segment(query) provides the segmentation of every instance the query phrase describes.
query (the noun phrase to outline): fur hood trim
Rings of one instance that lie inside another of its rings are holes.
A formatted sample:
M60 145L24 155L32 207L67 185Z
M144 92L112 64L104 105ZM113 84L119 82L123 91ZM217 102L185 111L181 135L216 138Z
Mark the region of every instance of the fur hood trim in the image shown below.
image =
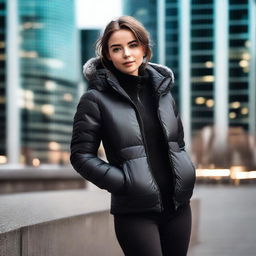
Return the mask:
M83 65L83 73L84 77L88 80L89 84L96 86L99 89L100 86L104 87L105 83L103 80L108 76L111 76L111 72L106 68L103 65L99 57L95 57L90 59ZM171 79L171 83L173 86L174 80L174 75L171 69L166 66L154 63L149 62L146 68L147 69L152 73L154 77L170 77Z

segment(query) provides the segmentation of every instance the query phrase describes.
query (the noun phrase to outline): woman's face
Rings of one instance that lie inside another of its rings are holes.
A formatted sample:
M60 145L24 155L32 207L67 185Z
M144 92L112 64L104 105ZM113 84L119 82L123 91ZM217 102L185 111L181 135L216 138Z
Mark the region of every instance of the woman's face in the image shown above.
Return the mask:
M143 61L143 56L145 55L145 51L144 47L135 37L133 33L130 30L122 29L114 32L110 37L108 43L108 57L112 62L115 67L122 72L128 74L138 76L138 70Z

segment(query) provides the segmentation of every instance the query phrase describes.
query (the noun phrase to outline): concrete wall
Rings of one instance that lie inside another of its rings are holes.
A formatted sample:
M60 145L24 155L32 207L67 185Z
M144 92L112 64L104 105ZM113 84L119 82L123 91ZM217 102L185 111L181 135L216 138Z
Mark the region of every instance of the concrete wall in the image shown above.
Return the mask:
M107 212L97 212L85 215L56 220L24 227L17 230L1 234L0 235L0 255L3 256L71 256L98 256L122 255L121 250L115 238L113 227L112 218Z
M4 233L0 233L0 255L3 256L20 256L21 254L21 234L19 229L17 230L15 230Z
M72 217L26 227L22 229L22 256L29 256L33 255L40 256L44 256L48 255L55 256L71 256L100 255L98 256L122 255L120 248L115 239L111 216L108 213L108 211L102 211L74 217Z
M114 231L113 217L109 212L110 197L108 193L103 191L87 191L75 190L73 191L34 193L29 193L6 195L0 196L0 256L74 256L121 256L123 254L117 242ZM198 237L198 228L199 204L198 200L193 199L191 203L193 215L192 234L190 246L196 244Z

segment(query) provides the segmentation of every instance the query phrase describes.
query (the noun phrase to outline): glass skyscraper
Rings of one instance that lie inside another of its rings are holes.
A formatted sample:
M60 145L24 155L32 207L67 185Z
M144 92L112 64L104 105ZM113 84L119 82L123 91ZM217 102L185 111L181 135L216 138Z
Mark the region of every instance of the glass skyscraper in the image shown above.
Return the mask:
M5 49L6 43L6 0L0 0L0 53L0 164L1 162L5 163L6 161L6 108L6 92L5 88L6 82L6 72L5 74L6 67L6 63L5 59L6 53Z
M200 137L202 149L204 140L206 152L211 146L214 152L209 153L213 155L217 152L221 155L236 140L235 136L242 135L246 137L243 141L239 151L249 140L251 149L255 150L256 105L255 101L256 95L255 61L256 57L256 2L252 0L164 0L142 1L126 0L124 6L124 14L132 15L139 19L150 32L157 43L157 56L152 60L168 66L173 69L176 78L173 93L178 105L183 120L187 143L188 147L194 143L194 138ZM199 164L205 161L199 158L194 159ZM205 155L203 151L197 155ZM229 156L230 163L233 156Z
M213 0L202 1L192 0L191 3L191 40L190 38L191 56L191 95L191 122L192 134L205 126L213 124L214 111L213 107L214 103L214 76L213 78L214 70L214 5Z
M249 74L250 70L250 60L251 56L250 51L251 44L250 35L250 22L249 24L250 16L250 8L249 1L240 1L230 0L229 15L230 19L229 26L229 55L228 59L229 65L229 100L228 98L229 106L229 126L240 126L249 131L249 123L248 116L249 112L250 84L250 78ZM256 28L254 28L254 33L256 33Z
M98 38L100 35L100 29L82 29L83 30L80 30L81 37L80 35L81 41L80 39L81 47L81 66L92 57L95 57L95 43Z
M142 22L147 28L150 31L151 41L153 52L152 61L157 61L158 50L157 43L157 14L156 1L154 0L146 0L142 1L130 0L124 0L123 3L123 7L124 13L132 16L136 18Z
M78 33L75 23L75 14L74 1L64 0L47 1L24 0L17 1L16 13L18 22L17 34L18 54L18 69L19 83L14 85L19 92L19 98L13 100L10 95L7 97L4 93L7 86L6 81L1 79L0 96L1 139L10 137L12 134L3 135L5 127L2 125L6 123L5 117L12 119L12 114L7 111L5 102L9 101L18 101L19 123L19 128L13 132L19 134L19 159L15 162L37 166L44 163L51 164L65 164L69 163L69 147L73 116L77 100L78 85L80 77L79 40ZM2 160L5 156L8 163L10 157L7 152L11 155L10 150L12 145L6 138L6 143L1 143L0 153ZM3 35L14 27L8 26L1 22L1 44L6 45L6 40ZM1 75L12 76L11 70L6 71L4 64L6 60L1 60ZM7 11L6 4L1 1L1 8L6 15Z

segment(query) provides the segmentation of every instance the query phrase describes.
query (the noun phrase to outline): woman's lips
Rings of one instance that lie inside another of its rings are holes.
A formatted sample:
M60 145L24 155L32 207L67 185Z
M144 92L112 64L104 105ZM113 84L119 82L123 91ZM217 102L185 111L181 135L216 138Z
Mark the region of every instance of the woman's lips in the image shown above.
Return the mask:
M131 61L123 63L123 65L128 67L133 65L134 61Z

